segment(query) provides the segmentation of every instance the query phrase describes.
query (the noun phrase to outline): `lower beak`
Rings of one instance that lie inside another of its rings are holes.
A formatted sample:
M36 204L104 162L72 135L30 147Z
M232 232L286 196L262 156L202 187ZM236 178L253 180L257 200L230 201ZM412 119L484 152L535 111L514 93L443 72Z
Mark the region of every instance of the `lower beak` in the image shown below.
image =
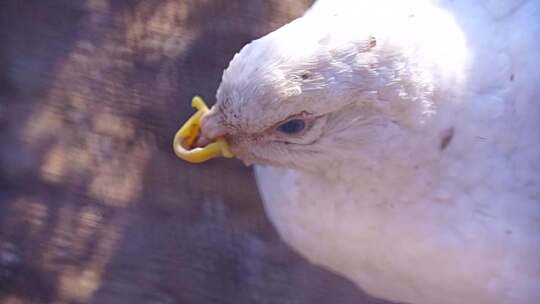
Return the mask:
M202 143L206 144L209 140L202 138L199 141L201 121L202 116L209 111L209 110L202 98L195 96L192 101L192 106L197 109L197 112L191 117L185 123L177 132L174 138L173 145L174 152L179 158L192 163L201 163L213 158L220 157L232 158L234 155L231 151L227 142L223 137L218 138L203 147L195 147Z

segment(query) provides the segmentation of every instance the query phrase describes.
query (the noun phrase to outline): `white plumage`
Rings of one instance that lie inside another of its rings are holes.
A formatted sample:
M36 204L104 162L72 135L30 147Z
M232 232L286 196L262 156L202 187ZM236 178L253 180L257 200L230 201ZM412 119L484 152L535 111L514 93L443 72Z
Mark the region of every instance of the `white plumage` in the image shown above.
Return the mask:
M267 213L285 241L313 262L342 274L373 295L390 300L418 304L535 304L540 303L540 1L439 0L393 1L320 0L302 17L245 47L233 60L224 74L216 105L203 121L203 134L209 138L226 134L234 152L246 162L267 165L256 168L256 175ZM282 134L278 126L292 118L305 120L306 130L297 134Z

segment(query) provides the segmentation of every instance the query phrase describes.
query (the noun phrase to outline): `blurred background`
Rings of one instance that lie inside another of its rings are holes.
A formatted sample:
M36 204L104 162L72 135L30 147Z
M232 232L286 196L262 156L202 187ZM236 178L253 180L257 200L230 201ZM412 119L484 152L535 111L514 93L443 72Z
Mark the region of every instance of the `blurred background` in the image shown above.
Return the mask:
M223 71L232 57L244 44L277 28L303 13L313 1L301 0L0 0L0 303L202 303L380 303L366 296L346 280L309 263L282 242L265 216L251 170L235 160L217 160L195 166L176 159L171 148L172 136L183 121L194 112L189 105L192 95L200 94L211 105Z

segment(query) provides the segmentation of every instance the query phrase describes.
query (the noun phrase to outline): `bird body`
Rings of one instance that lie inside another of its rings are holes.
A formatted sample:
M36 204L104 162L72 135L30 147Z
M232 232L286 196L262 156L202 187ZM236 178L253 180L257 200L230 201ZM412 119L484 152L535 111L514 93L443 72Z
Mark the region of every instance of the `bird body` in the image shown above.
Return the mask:
M217 96L217 103L202 120L202 138L225 137L234 153L247 163L257 163L256 176L267 213L284 240L311 261L344 275L372 295L390 300L415 304L535 304L540 302L540 1L437 1L433 0L389 1L319 0L304 16L248 45L237 54L225 72Z
M371 294L387 299L417 304L447 304L540 303L540 130L539 83L540 41L538 5L529 1L508 1L507 6L487 7L498 3L485 1L456 7L452 13L464 15L463 20L456 20L444 10L456 5L448 2L446 7L422 2L424 10L397 11L404 23L410 18L426 19L416 24L424 30L416 31L401 26L400 31L411 31L396 37L388 37L407 47L419 65L423 64L436 92L428 98L434 109L415 129L417 133L404 140L388 138L387 145L395 147L358 167L354 161L333 164L323 173L271 167L257 167L256 174L267 212L283 239L312 261L345 275ZM321 1L303 18L313 18L339 6L339 2ZM449 36L440 36L435 39L454 39L449 46L434 45L431 35L441 35L429 26L447 28ZM344 10L344 15L353 18L358 11ZM437 14L441 14L445 24L437 24ZM406 41L400 40L417 34L426 34ZM362 26L362 20L347 20L344 24L357 22ZM427 62L423 62L422 52L428 53ZM371 2L363 5L378 5Z

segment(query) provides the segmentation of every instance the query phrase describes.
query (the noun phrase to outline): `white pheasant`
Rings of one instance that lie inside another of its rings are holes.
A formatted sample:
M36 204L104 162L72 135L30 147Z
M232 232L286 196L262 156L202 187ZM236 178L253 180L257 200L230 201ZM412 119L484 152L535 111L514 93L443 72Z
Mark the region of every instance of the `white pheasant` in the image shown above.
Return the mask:
M450 0L380 1L320 0L302 17L244 47L234 58L225 72L217 96L217 103L203 118L199 144L224 135L235 154L247 163L257 163L256 176L268 215L285 241L310 260L346 276L372 295L390 300L418 304L540 304L540 1Z

